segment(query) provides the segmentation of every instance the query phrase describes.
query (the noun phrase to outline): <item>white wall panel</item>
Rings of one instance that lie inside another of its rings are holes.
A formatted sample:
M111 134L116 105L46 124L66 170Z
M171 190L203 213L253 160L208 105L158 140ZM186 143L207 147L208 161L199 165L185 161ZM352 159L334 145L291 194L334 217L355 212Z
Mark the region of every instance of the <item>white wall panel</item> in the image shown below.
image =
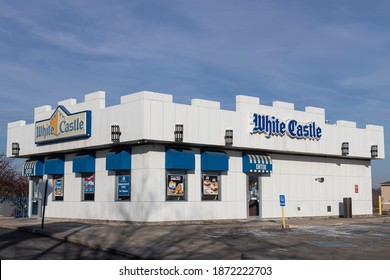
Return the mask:
M189 142L189 136L188 132L189 124L191 121L196 121L188 115L188 106L180 104L176 104L175 109L175 124L183 124L184 128L184 132L183 139L184 142Z
M150 133L150 137L144 137L148 139L163 140L164 138L164 123L165 125L164 118L164 103L159 101L151 101L150 108L151 128Z
M163 139L166 141L174 141L175 137L174 134L176 121L175 123L175 106L173 103L169 103L165 102L164 104L163 102L163 118L164 122L162 127L163 133Z
M211 109L209 111L209 118L208 122L210 125L210 129L208 133L210 136L209 143L212 145L224 145L224 133L225 129L221 126L221 110Z

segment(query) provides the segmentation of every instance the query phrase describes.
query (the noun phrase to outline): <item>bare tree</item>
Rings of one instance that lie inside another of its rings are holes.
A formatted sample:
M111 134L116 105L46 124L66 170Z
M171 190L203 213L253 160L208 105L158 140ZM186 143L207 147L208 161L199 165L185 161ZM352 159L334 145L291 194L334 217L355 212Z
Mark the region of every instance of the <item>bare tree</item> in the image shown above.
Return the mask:
M0 202L7 200L12 202L18 212L24 217L27 204L28 192L28 182L26 177L23 177L21 173L4 154L0 154Z

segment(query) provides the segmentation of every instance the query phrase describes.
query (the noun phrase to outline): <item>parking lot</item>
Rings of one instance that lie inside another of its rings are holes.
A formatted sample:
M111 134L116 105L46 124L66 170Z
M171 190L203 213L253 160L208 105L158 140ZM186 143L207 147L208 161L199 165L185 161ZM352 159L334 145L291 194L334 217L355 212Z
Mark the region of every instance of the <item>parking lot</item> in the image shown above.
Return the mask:
M241 252L243 259L296 259L327 260L338 259L343 260L358 259L363 260L372 259L379 259L390 260L390 223L371 223L369 224L353 224L334 226L313 226L296 228L284 230L279 229L275 230L252 230L234 233L225 232L208 234L208 237L223 243L236 250Z
M118 223L113 222L103 223L75 221L56 219L48 219L43 230L39 219L16 219L0 218L0 226L5 228L14 229L47 236L58 240L80 244L96 250L103 250L126 256L131 259L188 260L236 260L240 259L253 260L369 260L390 260L390 216L364 216L351 219L318 217L314 218L292 218L287 220L288 229L281 229L281 220L258 220L215 222L160 224Z

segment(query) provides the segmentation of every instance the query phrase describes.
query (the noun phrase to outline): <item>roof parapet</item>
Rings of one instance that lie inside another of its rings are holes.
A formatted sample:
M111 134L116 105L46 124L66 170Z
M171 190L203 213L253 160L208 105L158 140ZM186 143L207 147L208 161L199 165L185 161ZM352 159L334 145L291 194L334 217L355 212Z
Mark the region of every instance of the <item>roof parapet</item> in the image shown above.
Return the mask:
M8 123L8 129L12 128L21 127L26 125L26 121L24 120L19 120L17 121L16 121Z
M59 101L58 104L60 106L69 106L77 104L77 100L73 98L69 99L68 99L61 101Z
M305 108L305 112L308 113L314 114L325 115L325 109L323 108L308 106L306 107Z
M120 103L123 104L146 99L158 101L173 103L173 96L169 94L160 93L148 91L142 91L140 92L134 93L123 96L120 97Z
M99 107L101 108L105 108L105 91L97 91L85 95L85 102L96 101L100 102L99 103Z
M256 97L241 95L237 95L236 98L236 111L239 111L245 108L249 105L260 105L260 98Z
M199 107L203 107L215 109L220 109L220 102L213 101L201 99L192 99L191 101L191 105L194 106Z
M35 122L42 119L46 118L48 112L52 110L52 107L49 105L42 105L44 106L36 107L34 110L34 122Z
M356 128L356 122L342 120L338 120L337 122L336 120L336 125L339 126L345 127Z
M369 130L381 132L384 132L384 128L383 126L373 125L368 124L367 126L366 124L366 129Z
M275 101L271 104L273 104L273 107L283 109L294 110L294 104L292 103L285 102L279 101Z

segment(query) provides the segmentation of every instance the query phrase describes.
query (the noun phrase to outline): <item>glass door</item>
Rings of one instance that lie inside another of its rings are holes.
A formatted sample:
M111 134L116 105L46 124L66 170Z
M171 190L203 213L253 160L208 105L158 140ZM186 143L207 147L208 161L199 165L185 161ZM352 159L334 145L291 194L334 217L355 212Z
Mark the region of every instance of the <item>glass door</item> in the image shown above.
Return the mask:
M248 186L247 190L248 196L248 216L251 217L259 217L260 213L260 197L259 180L260 176L258 175L248 175Z
M39 186L41 179L39 178L33 178L32 181L32 189L31 208L31 214L33 217L37 217L41 215L41 206L42 208L41 199L39 193Z

